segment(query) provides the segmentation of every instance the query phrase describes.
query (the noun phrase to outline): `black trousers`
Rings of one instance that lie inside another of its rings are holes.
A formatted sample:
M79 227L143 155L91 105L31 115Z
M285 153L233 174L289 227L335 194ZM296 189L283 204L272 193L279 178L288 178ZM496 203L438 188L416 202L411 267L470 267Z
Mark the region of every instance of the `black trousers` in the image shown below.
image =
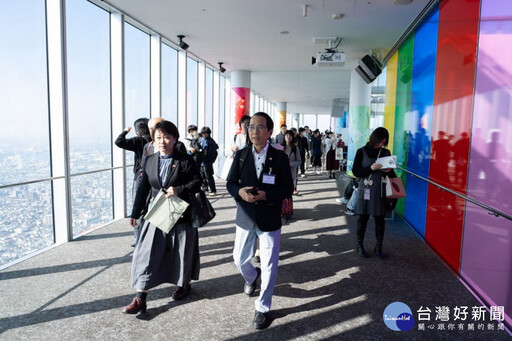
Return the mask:
M305 169L306 155L305 150L301 150L300 152L301 160L300 169L301 175L304 174L305 174Z
M200 171L202 178L202 190L207 191L209 186L209 188L212 193L216 192L216 188L215 181L213 177L214 172L212 164L204 164L206 165L202 166Z
M375 222L375 232L377 243L378 245L382 246L382 244L385 228L385 215L379 216L374 216ZM357 223L357 242L362 244L366 229L370 216L369 214L360 214Z

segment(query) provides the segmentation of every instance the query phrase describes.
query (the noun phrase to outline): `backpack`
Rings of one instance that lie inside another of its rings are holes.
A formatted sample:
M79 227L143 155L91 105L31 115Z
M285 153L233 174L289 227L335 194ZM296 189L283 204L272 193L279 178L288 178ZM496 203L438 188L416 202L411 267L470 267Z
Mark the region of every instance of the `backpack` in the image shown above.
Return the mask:
M218 151L217 151L219 147L216 142L212 140L214 142L215 146L214 152L213 153L212 162L213 164L216 160L218 156Z
M204 149L205 159L204 157L204 162L213 164L216 160L218 156L218 154L217 150L219 147L217 143L211 138L206 139L208 145L207 149Z
M196 153L192 154L192 156L197 164L199 164L199 165L204 161L205 157L205 153L201 145L198 140L199 139L193 138L195 139L189 139L190 143L190 147L195 149L196 151Z

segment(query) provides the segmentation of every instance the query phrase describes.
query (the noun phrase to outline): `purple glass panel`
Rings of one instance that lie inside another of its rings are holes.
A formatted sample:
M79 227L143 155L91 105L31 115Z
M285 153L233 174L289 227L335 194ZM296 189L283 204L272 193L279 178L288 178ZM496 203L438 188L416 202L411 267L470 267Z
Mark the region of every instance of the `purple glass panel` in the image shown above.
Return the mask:
M512 7L509 0L483 0L481 4L481 15L478 48L474 107L469 165L467 195L487 205L512 215L512 62ZM505 320L512 325L512 222L504 218L495 218L485 210L472 204L468 204L465 222L460 274L490 305L505 306Z
M468 186L468 195L488 205L496 208L512 216L512 201L510 197L512 190L512 66L512 9L508 0L487 0L482 2L482 15L480 27L476 79L471 151L469 163Z
M505 306L505 318L510 326L512 322L512 278L511 274L512 264L512 222L505 218L497 218L488 214L486 210L468 202L466 214L466 219L461 266L461 275L469 284L475 290L485 299L490 306Z

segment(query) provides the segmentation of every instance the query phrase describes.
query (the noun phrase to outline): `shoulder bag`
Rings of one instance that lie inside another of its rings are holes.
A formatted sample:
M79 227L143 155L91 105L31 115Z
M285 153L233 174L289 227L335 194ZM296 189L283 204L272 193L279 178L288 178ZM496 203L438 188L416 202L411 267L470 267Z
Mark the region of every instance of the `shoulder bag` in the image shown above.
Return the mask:
M386 185L386 197L389 199L396 199L405 197L406 195L405 191L401 178L399 177L392 178L388 176L385 176L383 180L383 181Z
M191 221L192 227L197 228L201 227L205 225L215 217L216 213L211 204L206 196L205 192L201 190L200 192L194 194L190 207Z

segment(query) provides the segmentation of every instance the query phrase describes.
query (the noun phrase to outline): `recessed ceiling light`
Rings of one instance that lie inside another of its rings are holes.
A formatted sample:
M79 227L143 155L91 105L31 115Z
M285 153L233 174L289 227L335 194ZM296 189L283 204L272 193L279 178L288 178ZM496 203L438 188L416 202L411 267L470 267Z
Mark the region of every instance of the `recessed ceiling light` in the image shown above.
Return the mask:
M413 2L413 0L393 0L393 3L396 5L405 5L409 4Z
M279 33L285 35L291 33L288 31L284 30Z
M344 15L340 13L334 13L336 14L332 14L332 18L335 20L341 19Z

